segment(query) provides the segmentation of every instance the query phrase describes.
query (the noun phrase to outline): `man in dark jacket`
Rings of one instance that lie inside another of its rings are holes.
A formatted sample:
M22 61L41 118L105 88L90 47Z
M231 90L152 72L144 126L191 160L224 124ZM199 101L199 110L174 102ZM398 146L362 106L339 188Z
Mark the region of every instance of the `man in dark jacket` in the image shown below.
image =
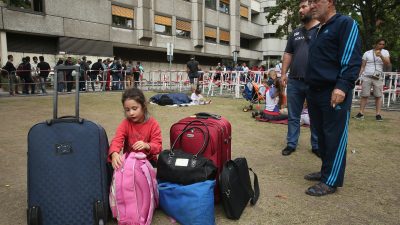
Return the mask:
M312 14L321 24L316 34L311 39L307 71L305 80L309 87L307 98L310 119L317 132L319 151L322 160L322 164L320 172L307 175L309 177L314 177L320 182L306 189L306 194L314 196L322 196L336 192L337 187L343 187L345 169L349 119L352 100L353 89L361 67L361 41L357 23L352 18L336 13L335 4L336 0L310 0Z
M122 88L122 83L121 85L122 77L122 69L121 60L119 57L115 57L113 62L110 67L111 72L112 76L112 90L121 90Z
M16 74L16 69L13 63L13 57L12 55L8 55L8 60L4 67L2 68L3 70L6 74L8 78L9 82L9 92L11 96L14 96L14 94L20 94L18 91L18 80Z
M98 59L98 61L92 65L90 74L91 86L93 91L95 91L94 81L95 83L97 79L97 77L99 74L102 75L104 70L102 63L102 59Z
M31 88L31 94L35 94L35 84L32 78L31 71L30 57L29 56L25 56L27 57L23 58L23 68L21 72L20 71L21 76L21 80L22 78L24 84L23 87L23 93L25 94L29 94L29 85Z
M283 58L283 61L281 69L281 80L283 84L287 84L288 123L287 141L287 145L282 151L282 155L289 155L296 150L300 133L300 120L307 92L308 87L304 80L306 72L306 67L308 59L309 43L310 37L316 34L319 22L312 18L310 7L308 0L301 0L299 6L300 19L303 24L304 25L294 30L288 39L287 44ZM312 124L310 125L311 139L312 152L318 155L318 144L316 132ZM290 67L290 74L288 78L286 74Z
M40 62L37 65L38 70L39 68L39 79L40 89L41 89L43 94L46 94L46 80L50 72L50 66L46 61L45 63L44 58L43 56L39 56L39 58Z
M198 78L199 64L199 62L195 60L194 56L193 56L189 59L191 60L187 62L187 70L190 82L190 84L193 84L195 78Z
M67 70L66 69L65 74L67 89L67 93L71 93L72 92L73 82L73 78L72 74L73 70ZM64 65L69 66L74 65L72 61L72 58L71 57L67 57L67 58L64 63Z
M82 60L80 63L80 68L79 85L79 91L86 91L86 85L85 83L87 79L87 73L90 69L88 64L86 60L86 56L84 56L83 55Z

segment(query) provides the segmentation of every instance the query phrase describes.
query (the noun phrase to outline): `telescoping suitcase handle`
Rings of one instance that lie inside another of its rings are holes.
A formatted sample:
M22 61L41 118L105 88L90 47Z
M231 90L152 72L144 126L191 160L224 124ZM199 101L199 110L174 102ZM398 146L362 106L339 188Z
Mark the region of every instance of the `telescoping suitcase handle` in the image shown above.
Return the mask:
M47 121L48 125L59 122L74 122L81 123L84 121L83 120L79 118L79 93L78 89L79 85L80 66L70 65L59 65L54 67L54 85L53 106L53 117L51 120ZM59 118L58 115L58 72L61 71L76 71L77 75L75 78L76 91L75 96L75 116L64 116Z
M219 120L221 119L221 116L216 114L213 114L205 112L200 112L195 114L196 118L206 119L211 118Z

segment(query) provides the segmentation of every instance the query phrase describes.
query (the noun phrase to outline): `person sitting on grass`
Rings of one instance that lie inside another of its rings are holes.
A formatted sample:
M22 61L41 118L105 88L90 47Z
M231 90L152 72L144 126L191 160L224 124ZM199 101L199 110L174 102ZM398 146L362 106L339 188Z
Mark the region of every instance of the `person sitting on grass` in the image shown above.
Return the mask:
M278 77L277 78L277 73L276 71L271 69L271 71L270 69L267 75L267 78L265 79L269 80L266 82L268 82L268 86L270 86L271 87L274 83L275 79L276 81Z
M303 105L303 109L301 113L300 124L301 125L310 125L310 120L308 110L307 102L306 99Z
M280 82L279 79L275 79L273 85L270 86L267 90L265 95L265 99L266 103L264 111L262 112L260 116L262 119L271 120L284 120L288 118L288 114L282 113L283 109L280 109L280 105L279 103L282 98L283 94L282 87Z
M201 94L201 90L197 87L198 88L193 88L192 91L191 99L193 104L196 105L201 105L210 104L211 102L211 100L207 101L205 99Z

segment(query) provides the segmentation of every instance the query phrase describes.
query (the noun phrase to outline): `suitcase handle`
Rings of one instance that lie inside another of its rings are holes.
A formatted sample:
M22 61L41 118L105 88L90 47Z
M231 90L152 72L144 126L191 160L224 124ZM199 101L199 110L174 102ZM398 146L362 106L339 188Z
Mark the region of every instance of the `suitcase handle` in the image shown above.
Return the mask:
M208 139L206 139L206 135L204 131L201 128L197 127L189 127L191 128L187 128L182 131L175 140L171 147L171 153L173 156L173 151L176 143L177 143L178 140L181 140L182 135L186 132L192 129L196 129L200 130L203 135L203 137L204 141L202 146L199 151L196 154L195 153L193 157L197 158L198 155L203 153L208 142Z
M65 116L58 118L54 119L46 120L46 124L50 126L53 124L60 123L66 123L64 122L71 123L77 123L82 124L84 121L84 119L75 117L76 116Z
M54 85L53 106L53 120L56 120L58 117L58 71L68 71L75 70L77 74L75 77L76 92L75 95L75 116L78 120L79 118L79 82L80 70L80 66L68 65L59 65L54 67Z
M196 118L205 119L211 118L219 120L221 120L221 116L216 114L206 113L208 112L200 112L195 114Z
M191 121L182 129L185 130L191 125L196 122L197 122L204 126L207 132L204 138L205 140L206 145L205 146L204 148L207 148L210 137L209 130L207 124L206 125L203 121L199 120L195 120Z

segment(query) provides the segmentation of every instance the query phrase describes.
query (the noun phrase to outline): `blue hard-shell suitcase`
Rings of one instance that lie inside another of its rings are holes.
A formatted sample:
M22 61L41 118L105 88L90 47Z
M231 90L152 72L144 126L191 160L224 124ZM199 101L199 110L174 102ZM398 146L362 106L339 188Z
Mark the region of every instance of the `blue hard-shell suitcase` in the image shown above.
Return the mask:
M57 81L55 81L54 108L53 119L34 125L28 133L28 198L27 221L28 225L97 225L106 223L108 211L108 183L109 185L107 160L108 142L106 132L100 125L79 117L79 91L76 92L75 116L57 118L57 103L58 99L57 88ZM60 70L73 69L79 72L79 66L58 66L54 70Z

